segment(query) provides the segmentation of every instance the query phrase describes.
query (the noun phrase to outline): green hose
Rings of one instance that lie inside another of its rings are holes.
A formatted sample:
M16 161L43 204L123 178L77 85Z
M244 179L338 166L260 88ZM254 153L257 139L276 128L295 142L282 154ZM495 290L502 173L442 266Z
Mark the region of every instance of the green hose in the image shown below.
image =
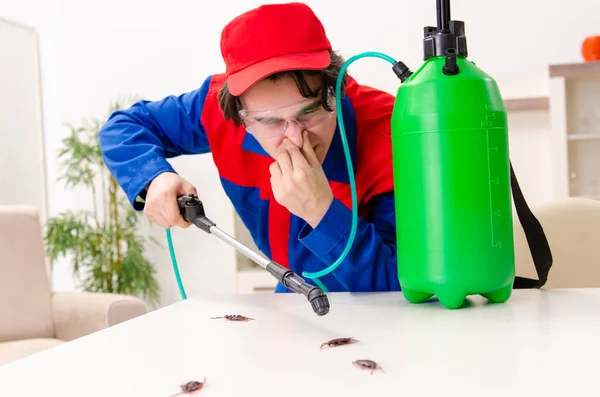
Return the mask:
M349 180L351 189L352 203L352 224L349 239L344 250L338 259L332 264L323 270L313 273L303 272L302 276L313 280L317 286L325 292L329 292L326 287L318 278L327 275L338 267L343 261L352 247L356 232L358 217L357 198L354 174L352 163L347 141L342 114L341 93L341 86L343 77L348 66L355 61L361 58L368 57L374 57L386 60L394 66L397 62L392 57L378 52L365 52L352 57L345 62L342 67L337 78L336 85L336 101L337 117L345 155L349 176Z
M184 289L179 272L172 241L170 229L166 229L166 233L169 249L170 254L176 279L179 289L181 296L183 300L188 299Z

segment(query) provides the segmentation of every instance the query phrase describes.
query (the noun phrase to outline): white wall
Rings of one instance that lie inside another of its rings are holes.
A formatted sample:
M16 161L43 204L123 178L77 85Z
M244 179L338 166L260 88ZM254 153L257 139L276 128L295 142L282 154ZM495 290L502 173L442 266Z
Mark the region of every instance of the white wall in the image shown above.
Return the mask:
M175 2L131 0L78 1L74 0L0 0L0 15L35 26L40 31L50 217L65 209L85 205L85 195L65 191L55 180L57 170L56 151L67 131L61 124L103 114L109 101L122 94L139 93L150 100L196 88L208 74L222 70L219 48L220 29L232 18L241 12L258 5L259 1L242 0L213 2L181 0ZM568 6L541 0L509 0L492 2L475 0L453 0L451 17L465 21L470 58L497 80L505 98L546 95L548 91L547 64L580 61L579 47L585 35L596 34L600 3L595 0L572 0ZM307 0L324 23L334 47L348 57L364 51L381 51L403 61L415 70L422 62L422 34L424 25L435 25L435 0L407 1L370 0L352 4L344 0ZM189 295L202 291L212 292L220 288L220 281L233 277L231 270L219 265L233 261L234 253L225 245L214 241L199 230L174 230L174 239L183 278ZM511 135L512 158L523 188L530 201L543 201L549 197L549 155L546 123L542 115L539 123L524 120ZM228 203L217 182L217 177L209 155L201 158L178 159L173 162L180 173L198 186L210 217L225 230L233 231L233 221ZM353 64L349 70L359 81L395 93L398 83L388 64L379 59L367 59ZM179 299L166 249L154 249L151 257L158 266L165 305ZM71 289L73 285L66 264L60 263L53 277L55 289ZM165 241L163 232L154 227L153 233L161 241Z
M37 32L30 27L0 18L0 143L0 205L29 205L38 208L40 217L43 221L46 210L46 193L44 161L44 148L42 124L41 91Z

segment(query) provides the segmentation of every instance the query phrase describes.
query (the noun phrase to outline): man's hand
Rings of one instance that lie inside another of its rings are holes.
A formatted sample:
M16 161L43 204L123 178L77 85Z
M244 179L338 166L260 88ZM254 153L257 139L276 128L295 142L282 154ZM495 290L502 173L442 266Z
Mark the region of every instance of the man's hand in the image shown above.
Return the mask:
M321 165L315 154L306 132L303 132L303 148L299 148L286 139L283 143L274 163L270 165L271 184L275 200L295 215L305 220L311 227L315 228L324 216L333 201L333 194Z
M173 226L179 226L183 228L189 227L191 223L185 221L180 212L177 201L177 197L186 194L197 194L196 189L188 182L175 173L171 172L164 172L156 177L149 185L145 203L144 214L153 222L167 229Z

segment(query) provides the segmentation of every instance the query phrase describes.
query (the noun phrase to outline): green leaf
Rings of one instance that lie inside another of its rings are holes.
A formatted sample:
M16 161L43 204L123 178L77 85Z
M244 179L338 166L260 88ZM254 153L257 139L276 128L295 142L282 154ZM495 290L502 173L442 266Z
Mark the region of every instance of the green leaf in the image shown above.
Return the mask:
M48 220L44 229L44 240L48 257L52 262L64 256L70 260L73 274L80 287L87 291L128 294L146 299L153 304L159 301L159 289L153 264L144 255L145 242L157 242L153 239L144 237L139 230L139 221L143 214L134 210L129 203L121 187L117 185L106 167L101 154L98 135L105 120L93 118L85 118L79 125L65 124L69 133L62 141L62 145L57 152L59 167L58 180L62 182L66 188L81 188L97 192L98 196L108 198L101 201L99 210L111 219L114 209L111 205L116 201L118 218L106 223L103 221L97 222L94 214L88 211L66 211ZM139 96L121 97L110 103L107 116L140 100ZM121 249L122 261L117 263L116 246ZM108 179L102 183L101 174L108 175Z

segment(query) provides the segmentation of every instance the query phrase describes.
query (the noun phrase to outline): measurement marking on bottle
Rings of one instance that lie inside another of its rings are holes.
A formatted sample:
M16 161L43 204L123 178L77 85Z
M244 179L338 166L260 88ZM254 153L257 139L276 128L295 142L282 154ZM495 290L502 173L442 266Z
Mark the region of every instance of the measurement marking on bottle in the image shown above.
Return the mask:
M488 150L488 154L487 158L488 164L488 174L490 183L488 184L490 204L489 202L491 229L491 243L493 248L501 248L502 245L499 236L497 228L503 223L500 221L503 210L495 208L494 194L501 184L501 178L497 176L498 174L496 167L497 156L500 156L500 148L492 130L495 128L500 117L495 109L489 103L484 105L485 112L485 119L480 122L481 127L485 128Z
M491 112L491 106L485 104L485 108L487 112L485 115L485 120L481 121L481 127L492 127L494 126L494 122L497 118L497 116L495 112Z
M500 177L494 176L495 172L492 169L492 156L498 154L499 150L498 146L490 142L490 136L491 132L490 129L486 129L486 136L488 149L489 149L487 158L488 162L488 174L490 183L488 185L490 205L489 203L490 213L491 239L492 248L501 248L501 242L497 240L496 226L498 225L497 219L502 215L502 211L499 209L495 209L493 197L494 197L493 190L500 185Z

